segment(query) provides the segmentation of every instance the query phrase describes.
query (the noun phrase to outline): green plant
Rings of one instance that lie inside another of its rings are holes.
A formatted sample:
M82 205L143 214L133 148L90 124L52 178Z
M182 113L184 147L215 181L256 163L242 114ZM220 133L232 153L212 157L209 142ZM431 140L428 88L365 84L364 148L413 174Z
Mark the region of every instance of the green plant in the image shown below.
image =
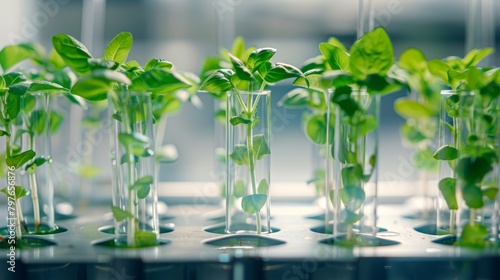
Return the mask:
M246 143L240 143L236 145L234 151L227 157L239 166L247 166L252 194L243 196L241 203L242 208L247 214L256 214L256 227L257 233L261 233L260 211L267 201L267 190L269 182L265 181L256 182L255 167L256 162L271 154L268 143L262 135L253 135L253 129L260 120L255 115L261 94L255 95L248 94L246 102L242 99L242 88L249 92L256 90L260 92L264 90L267 85L273 84L288 78L294 78L303 76L302 72L297 68L291 65L283 63L274 64L269 61L277 51L272 48L258 48L249 53L243 60L230 53L227 54L230 60L231 69L227 68L217 69L205 79L200 88L218 96L229 94L235 96L241 108L241 112L236 112L237 116L231 118L228 125L246 127Z
M128 191L128 202L124 209L112 205L112 211L116 220L120 222L127 219L127 245L132 247L153 245L156 241L156 235L145 231L135 230L139 226L138 207L145 207L145 203L138 203L149 195L151 186L154 182L153 176L135 177L139 159L148 157L157 156L159 160L164 160L166 155L154 154L151 148L155 145L150 138L139 131L135 131L134 127L140 127L142 122L148 117L147 111L140 102L133 100L132 92L150 92L152 100L157 100L153 117L159 118L166 114L174 111L178 106L178 98L172 93L177 90L190 87L197 80L191 76L189 80L178 73L171 70L173 64L162 59L151 59L143 66L134 60L127 61L133 42L132 34L123 31L115 37L105 48L104 56L100 58L94 58L87 50L84 45L71 36L64 34L57 34L52 37L53 46L66 63L79 77L78 81L71 87L71 93L91 101L98 101L107 99L111 100L114 111L113 119L119 122L124 129L118 133L119 144L126 152L119 161L121 165L127 165L128 178L126 183Z
M449 209L453 213L461 208L456 194L460 193L462 199L469 211L469 219L458 237L457 244L461 246L482 248L488 245L488 227L483 223L476 220L478 211L484 207L488 201L494 201L498 192L498 180L494 170L498 164L498 143L499 89L500 75L498 69L482 69L475 66L481 59L492 53L493 49L483 49L470 51L464 58L450 57L443 60L434 60L430 62L429 66L432 73L437 76L452 89L448 95L444 95L441 103L443 113L441 127L442 131L451 134L451 143L444 143L434 154L435 159L446 161L453 172L452 177L439 178L439 189L444 198ZM450 216L449 232L455 234L455 214ZM446 118L450 119L449 123Z
M320 71L311 70L305 73L310 85L323 89L333 90L329 103L334 104L336 109L330 110L330 117L326 118L327 122L335 122L334 138L331 152L334 159L340 162L341 186L337 186L327 194L333 206L339 212L342 204L344 214L343 225L346 229L345 243L352 245L356 243L356 238L353 231L354 224L361 220L364 215L362 209L366 199L365 185L371 179L378 160L377 143L371 143L373 150L368 149L367 136L374 133L379 125L377 104L372 112L371 108L378 100L379 96L399 90L403 85L392 71L394 58L392 44L388 35L383 28L376 28L363 36L352 45L349 51L336 41L321 43L319 48L329 67L326 71Z
M37 157L34 148L34 137L57 127L59 117L55 114L50 114L43 110L34 110L36 100L31 94L35 93L47 95L57 92L67 93L69 90L62 85L39 78L30 80L26 75L20 72L8 72L15 66L27 60L37 61L39 52L35 46L31 44L9 45L0 51L0 64L4 72L0 79L0 119L2 127L0 135L5 137L6 148L3 156L4 160L1 165L4 172L6 163L8 184L2 191L8 198L9 209L15 209L15 213L9 211L9 216L16 218L16 237L21 240L23 233L42 233L40 229L41 222L38 198L38 189L35 170L44 164L50 163L51 159L46 157ZM34 231L30 231L22 212L20 201L22 197L26 196L31 192L32 199ZM16 185L16 171L23 167L29 175L29 191L25 187ZM24 133L28 136L28 149L23 152L17 142ZM24 128L14 130L14 126L20 126L24 124ZM53 123L55 127L48 127L49 121Z

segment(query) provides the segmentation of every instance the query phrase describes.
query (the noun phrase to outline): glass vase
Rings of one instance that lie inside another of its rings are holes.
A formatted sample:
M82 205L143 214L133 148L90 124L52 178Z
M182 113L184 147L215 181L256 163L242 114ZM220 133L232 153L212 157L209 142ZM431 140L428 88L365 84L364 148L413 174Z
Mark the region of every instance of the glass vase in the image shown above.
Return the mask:
M329 101L329 114L335 116L327 119L335 122L334 139L331 145L331 156L327 162L327 174L329 206L325 217L331 217L330 211L333 212L333 223L327 223L331 228L336 243L340 245L369 246L376 245L375 236L377 232L376 220L377 200L377 186L378 134L379 96L369 94L364 91L355 90L348 88L334 90L331 103ZM350 106L346 105L345 100L349 100ZM353 108L357 110L349 110Z
M494 148L498 142L498 101L484 92L468 91L451 91L447 90L441 92L441 123L439 133L439 148L434 156L440 160L439 169L439 190L437 226L441 232L457 235L457 245L469 247L483 247L488 245L488 240L493 239L491 232L496 231L491 220L494 213L494 202L497 196L498 188L498 148Z
M21 110L15 122L14 128L12 149L18 152L23 152L31 150L35 152L35 156L18 169L18 175L16 180L19 185L30 193L20 198L18 207L22 209L23 217L20 219L23 226L22 233L37 234L51 234L57 232L58 228L55 224L54 209L54 187L52 179L51 138L51 127L54 123L54 116L50 110L51 96L47 93L28 93L21 98Z
M226 233L254 233L259 234L271 232L270 221L270 134L271 98L270 91L263 91L247 92L228 92L226 107L227 130L226 139L227 170L226 187Z
M108 97L109 111L109 117L112 123L110 127L113 203L112 210L115 220L115 245L126 247L144 247L158 245L159 223L157 209L158 200L155 179L155 146L152 115L151 94L144 92L128 92L110 92Z

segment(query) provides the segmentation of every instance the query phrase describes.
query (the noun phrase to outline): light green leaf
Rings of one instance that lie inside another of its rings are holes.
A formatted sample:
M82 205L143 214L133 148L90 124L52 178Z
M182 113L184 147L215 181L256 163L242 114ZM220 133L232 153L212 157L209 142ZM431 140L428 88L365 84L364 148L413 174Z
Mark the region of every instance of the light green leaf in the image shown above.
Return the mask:
M493 53L494 53L494 48L485 48L483 49L474 49L467 53L463 60L463 61L467 68L471 66L475 66L476 65L484 58Z
M268 183L266 179L262 179L259 183L257 192L259 193L257 194L262 194L267 195L268 193Z
M320 43L319 48L332 70L342 70L349 73L350 72L349 57L348 53L333 45L328 43Z
M2 68L4 73L8 72L9 69L19 63L26 59L31 58L32 54L30 50L26 48L21 45L10 45L3 48L0 52L0 64Z
M8 157L6 160L7 166L12 166L16 169L18 169L27 162L34 158L36 154L33 150L28 150L26 151L13 156Z
M253 138L253 149L254 155L257 160L259 160L265 157L266 156L271 154L270 148L269 147L264 136L265 135L254 135Z
M124 74L110 70L102 69L93 71L92 74L81 78L75 83L71 89L71 93L91 101L98 101L107 99L107 95L109 91L113 88L114 83L129 85L130 81Z
M365 198L365 193L363 189L359 187L345 187L341 189L340 188L339 194L341 199L347 210L355 212L356 210L360 209L364 202Z
M126 62L129 53L133 43L133 38L131 33L127 32L122 32L115 36L112 40L105 48L105 53L104 57L106 60L110 60L114 61L119 64L122 64Z
M304 77L303 73L296 67L292 65L284 63L277 63L273 65L268 69L266 68L265 72L261 71L262 67L259 68L259 71L267 83L273 84L278 82L289 78L293 78ZM265 65L267 64L262 64Z
M246 195L246 185L244 181L242 180L237 180L234 185L233 195L238 198Z
M164 70L169 71L172 69L173 65L173 63L166 60L157 58L152 58L154 59L151 59L145 64L144 69L146 71L156 68Z
M229 53L228 55L229 55L233 68L238 78L245 81L249 81L253 80L253 77L251 71L246 67L242 61L233 55Z
M150 186L153 182L153 177L151 176L145 176L136 180L132 186L130 186L131 191L132 190L136 190L137 192L137 197L140 199L145 199L149 194L150 190Z
M405 118L425 119L433 116L436 114L432 110L414 100L403 98L399 98L394 103L394 108L397 113L401 116Z
M58 84L46 81L35 81L30 84L30 85L28 89L28 92L33 93L39 92L46 93L65 93L69 92L69 90Z
M494 187L490 188L489 188L482 190L483 196L487 197L488 198L493 201L494 201L496 197L498 192L498 188Z
M120 222L128 218L132 219L133 218L134 218L133 214L132 214L129 212L121 209L115 206L111 206L111 209L114 217L117 222Z
M427 70L427 60L424 53L422 51L415 48L409 48L402 53L400 57L398 65L402 68L411 72L416 73L422 73Z
M243 211L249 214L251 214L258 213L265 204L267 199L267 195L261 194L251 194L253 195L248 195L243 197L241 203Z
M230 70L231 69L226 69L226 71L217 70L217 71L213 73L204 81L200 87L200 90L205 90L218 96L225 96L226 93L235 88L230 81L231 77L234 75L234 71Z
M77 170L78 175L84 178L91 178L95 177L100 174L101 174L102 170L100 167L89 165L80 165Z
M313 115L309 117L306 121L305 126L305 132L309 139L318 144L325 144L327 140L327 125L326 114L319 115ZM333 141L333 123L328 130L329 143Z
M14 186L14 197L16 200L28 195L29 195L30 191L29 190L19 186ZM5 194L6 196L10 196L9 192L7 191L10 190L6 187L1 190L0 191L1 192Z
M80 42L71 36L66 34L57 34L52 37L52 41L54 48L70 68L77 74L81 76L86 75L90 73L90 66L88 61L92 56L84 45Z
M273 57L277 50L273 48L260 48L255 50L249 55L249 56L246 62L246 64L251 71L252 72L258 70L263 63L267 62Z
M171 93L179 89L188 88L192 85L184 77L174 72L167 71L159 68L154 68L149 70L145 71L138 77L132 81L131 89L141 91L151 91L154 95L159 95Z
M451 70L450 66L444 62L440 60L434 59L435 60L431 60L428 64L429 71L435 76L439 78L448 85L450 85L450 82L448 76L448 71Z
M459 246L475 248L481 249L486 246L486 240L489 233L488 229L485 225L478 223L472 224L468 223L462 228L462 233L458 239L457 243Z
M244 165L249 166L248 150L246 146L247 145L240 144L236 144L234 148L232 153L228 156L237 164L240 165Z
M362 79L371 74L385 75L392 65L393 65L394 59L392 44L388 35L384 28L379 27L367 33L353 44L350 51L350 56L349 63L351 72L354 76Z
M348 209L345 209L345 223L348 224L353 224L357 222L363 218L363 216L362 214L358 214Z
M438 186L438 187L446 202L450 210L457 210L458 208L458 203L456 197L456 180L453 178L444 178L439 181Z

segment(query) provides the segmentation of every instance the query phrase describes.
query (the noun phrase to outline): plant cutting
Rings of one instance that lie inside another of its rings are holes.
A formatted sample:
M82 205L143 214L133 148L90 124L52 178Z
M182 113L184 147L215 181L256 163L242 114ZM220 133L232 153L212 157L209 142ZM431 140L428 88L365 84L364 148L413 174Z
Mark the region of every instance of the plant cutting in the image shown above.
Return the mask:
M7 187L1 191L8 197L8 214L11 222L10 226L15 225L15 238L21 240L24 234L50 234L58 232L58 228L54 223L54 210L52 202L53 188L50 176L50 145L46 145L50 138L50 123L57 127L57 117L48 110L49 97L54 92L69 92L61 85L43 80L33 81L28 79L23 73L8 71L21 62L33 58L33 52L32 45L26 44L6 46L0 53L0 64L4 72L0 79L1 106L0 110L1 136L5 137L5 151L1 165L3 171L7 170ZM27 196L31 193L31 201L32 209L29 220L23 212L22 198ZM19 241L21 246L30 244L24 244Z
M269 61L277 51L272 48L259 48L252 51L243 61L230 52L231 69L227 68L218 69L206 78L200 88L218 96L225 95L227 99L226 108L226 151L227 165L226 196L226 233L234 233L253 232L258 234L270 232L269 210L269 194L270 172L269 168L270 148L270 92L266 90L266 86L276 83L285 79L303 76L302 72L297 68L291 65L283 63L274 64ZM254 229L250 229L245 222L245 218L250 215L254 215L253 225ZM240 207L245 214L239 216L232 211L232 207ZM264 218L264 224L261 220L262 214Z
M351 246L376 246L377 242L361 233L371 233L373 238L377 230L376 225L376 212L378 145L378 137L377 133L380 96L399 90L402 84L392 71L394 58L392 46L389 36L383 28L377 28L360 37L351 47L348 53L339 43L324 42L318 46L329 67L328 71L324 71L318 79L315 71L310 70L311 78L308 84L318 84L313 79L319 80L321 85L327 84L332 93L329 98L327 123L334 122L333 143L330 148L331 156L326 164L327 172L326 180L332 177L333 183L328 185L328 195L333 211L333 232L336 244ZM327 137L326 143L331 142ZM308 80L310 75L305 75ZM329 131L326 136L330 135Z
M174 71L170 71L172 64L162 59L151 59L143 66L134 60L126 61L134 40L129 32L121 32L109 43L102 58L94 58L82 44L74 38L65 34L54 35L52 39L54 47L72 70L80 77L71 89L71 93L92 101L108 100L111 135L113 179L113 205L111 209L115 219L115 246L130 248L152 246L160 244L158 240L159 229L158 222L155 165L155 144L153 128L153 113L151 100L182 88L190 88L190 82ZM164 111L159 110L157 117ZM169 105L165 100L161 103Z
M496 237L490 235L490 230L496 231L496 225L488 224L488 216L492 213L490 209L497 196L498 190L498 176L497 172L498 160L498 122L499 104L498 100L499 78L499 69L484 69L474 66L482 59L494 51L490 49L476 49L468 53L464 58L450 57L443 60L433 60L429 66L432 73L437 76L452 89L441 93L440 146L434 154L434 158L440 160L440 178L438 186L441 194L449 210L449 221L446 227L438 219L438 227L446 232L457 236L456 244L460 246L482 248L489 246Z
M423 52L415 48L411 48L404 51L401 55L398 62L398 73L405 81L411 90L409 96L398 98L394 104L394 109L405 121L400 130L401 136L405 144L411 147L415 150L413 161L415 167L418 171L422 186L418 189L422 194L422 207L416 215L425 219L429 219L433 211L433 204L429 192L430 185L429 180L437 173L438 165L433 156L437 139L438 129L440 90L444 88L442 82L429 71L429 64Z

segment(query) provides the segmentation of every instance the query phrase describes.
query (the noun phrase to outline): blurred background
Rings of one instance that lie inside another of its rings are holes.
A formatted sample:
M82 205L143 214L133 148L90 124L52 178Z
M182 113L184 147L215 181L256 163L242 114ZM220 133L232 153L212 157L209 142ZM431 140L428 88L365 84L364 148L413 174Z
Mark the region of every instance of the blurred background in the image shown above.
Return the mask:
M108 0L10 0L1 2L2 16L0 20L0 47L21 41L38 41L49 50L51 46L50 38L55 33L67 33L82 41L96 57L102 55L105 45L120 31L130 31L135 38L130 57L143 64L152 57L163 58L172 62L178 70L188 71L199 74L204 57L217 54L220 47L230 48L231 43L236 36L243 36L248 45L277 48L278 52L272 60L290 63L299 67L306 59L319 54L318 45L333 35L349 46L356 40L358 1L347 0ZM470 10L470 0L373 0L373 15L377 26L384 26L392 39L396 58L407 48L416 47L425 52L428 59L441 58L451 55L463 57L467 48L467 14ZM188 104L176 115L169 120L165 138L167 143L176 145L179 155L178 161L161 167L161 181L206 182L219 180L215 166L214 149L217 138L215 124L212 118L214 103L206 93L199 93L203 105L201 109ZM304 182L311 177L312 146L304 134L301 125L301 110L285 109L276 105L281 97L290 90L289 81L275 85L272 89L273 101L272 178L273 182ZM412 151L402 145L399 135L399 128L403 120L395 114L392 105L395 99L408 93L400 92L383 97L381 112L379 181L403 181L414 180L417 176L412 166ZM498 46L498 34L500 19L493 16L499 12L499 4L492 0L482 0L492 5L481 18L489 27L487 38L472 40L485 45L475 47ZM107 164L107 140L101 140L97 146L101 160ZM488 63L498 65L500 56L497 52ZM64 145L52 148L69 154Z

